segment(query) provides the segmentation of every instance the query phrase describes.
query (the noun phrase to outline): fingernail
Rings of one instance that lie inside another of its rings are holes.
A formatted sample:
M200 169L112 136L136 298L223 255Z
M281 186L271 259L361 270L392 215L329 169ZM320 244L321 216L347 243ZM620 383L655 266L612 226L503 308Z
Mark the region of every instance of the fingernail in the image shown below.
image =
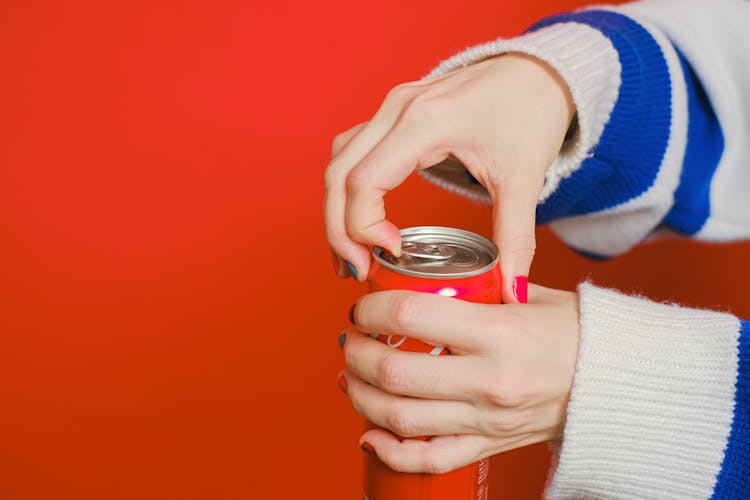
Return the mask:
M375 450L373 446L364 440L360 445L360 448L365 452L369 454L374 454Z
M341 350L342 349L343 349L346 339L346 333L344 332L345 333L341 333L338 338L338 344Z
M468 178L471 183L477 185L481 185L481 184L472 174L467 171L469 170L465 170L466 174Z
M513 281L513 293L518 302L523 304L527 303L528 295L528 278L524 276L516 276Z
M356 303L352 305L349 310L349 320L351 324L356 326L355 319L355 313Z
M346 378L342 375L339 375L337 382L338 387L341 389L344 394L347 394L347 382Z
M354 279L358 281L358 276L356 268L349 262L348 261L344 261L345 264L351 273L354 278Z

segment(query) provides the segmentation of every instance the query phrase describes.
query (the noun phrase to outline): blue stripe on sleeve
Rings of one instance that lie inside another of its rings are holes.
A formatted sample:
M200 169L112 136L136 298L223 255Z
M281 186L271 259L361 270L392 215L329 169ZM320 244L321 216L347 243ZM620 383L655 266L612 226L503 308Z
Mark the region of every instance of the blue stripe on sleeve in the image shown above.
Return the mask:
M569 177L562 180L557 190L542 204L537 206L537 222L543 224L562 217L590 213L616 206L638 196L650 188L656 178L668 143L671 117L671 90L670 77L666 61L658 44L644 28L626 16L613 12L592 10L550 17L531 27L531 31L550 25L563 22L575 22L585 24L597 29L610 39L618 54L622 70L619 97L592 157L583 161L581 167Z
M679 56L686 82L688 99L688 131L687 144L679 186L675 194L674 206L665 218L665 225L679 232L688 235L693 235L701 229L710 215L710 188L712 179L724 150L724 139L719 122L704 90L695 73L680 53Z
M712 499L737 499L750 497L750 323L743 321L741 326L739 348L738 378L735 391L735 405L733 422L721 470L717 477Z

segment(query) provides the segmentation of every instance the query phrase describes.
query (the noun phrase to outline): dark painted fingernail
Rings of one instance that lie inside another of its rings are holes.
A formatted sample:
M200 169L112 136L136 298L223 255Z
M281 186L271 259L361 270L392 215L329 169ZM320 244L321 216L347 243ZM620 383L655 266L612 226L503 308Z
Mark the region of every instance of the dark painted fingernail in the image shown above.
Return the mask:
M473 184L477 185L481 185L481 184L472 174L467 171L469 170L465 170L467 176L469 181Z
M528 297L528 278L524 276L516 276L513 281L513 293L518 302L523 304L527 303Z
M351 324L356 326L355 317L355 315L356 303L352 305L349 310L349 320Z
M344 394L347 394L347 382L346 378L342 375L339 375L337 382L338 387L341 389Z
M346 339L346 333L344 332L345 333L341 333L338 338L338 344L341 350L342 349L343 349Z
M345 264L351 273L355 280L358 280L358 276L356 268L349 262L348 261L344 261Z
M374 454L375 450L373 446L364 440L360 445L360 448L365 452L369 454Z

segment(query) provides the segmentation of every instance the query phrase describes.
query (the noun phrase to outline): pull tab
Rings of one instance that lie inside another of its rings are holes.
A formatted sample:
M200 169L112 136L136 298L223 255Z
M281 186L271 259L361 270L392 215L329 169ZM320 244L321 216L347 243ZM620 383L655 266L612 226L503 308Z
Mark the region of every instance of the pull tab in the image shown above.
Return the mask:
M442 261L452 259L455 255L455 251L451 248L447 246L438 244L420 242L402 241L402 252L407 256L411 258L435 261Z

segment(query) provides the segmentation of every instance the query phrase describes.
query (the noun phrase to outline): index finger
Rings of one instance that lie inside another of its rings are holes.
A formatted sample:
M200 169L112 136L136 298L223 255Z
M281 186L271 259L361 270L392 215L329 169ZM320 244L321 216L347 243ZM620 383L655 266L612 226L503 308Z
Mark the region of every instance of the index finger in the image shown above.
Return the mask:
M357 130L344 132L334 142L334 156L325 173L324 223L329 244L336 255L347 260L352 267L351 269L359 281L366 279L370 260L369 248L350 236L346 223L347 179L350 172L372 148L376 146L397 121L405 105L419 89L412 85L401 85L391 91L373 118Z
M370 293L362 297L355 306L353 316L356 325L360 330L385 335L403 335L417 338L435 345L448 346L455 354L478 351L484 343L482 339L497 329L493 305L472 303L455 298L434 294L401 290L390 290Z
M403 114L397 123L349 173L347 179L346 222L347 231L355 241L370 245L383 247L396 256L401 256L400 234L396 226L387 219L385 209L384 198L387 192L400 185L412 173L416 170L436 164L448 157L451 152L441 144L441 130L435 129L437 125L428 123L419 124L413 119L405 119Z

